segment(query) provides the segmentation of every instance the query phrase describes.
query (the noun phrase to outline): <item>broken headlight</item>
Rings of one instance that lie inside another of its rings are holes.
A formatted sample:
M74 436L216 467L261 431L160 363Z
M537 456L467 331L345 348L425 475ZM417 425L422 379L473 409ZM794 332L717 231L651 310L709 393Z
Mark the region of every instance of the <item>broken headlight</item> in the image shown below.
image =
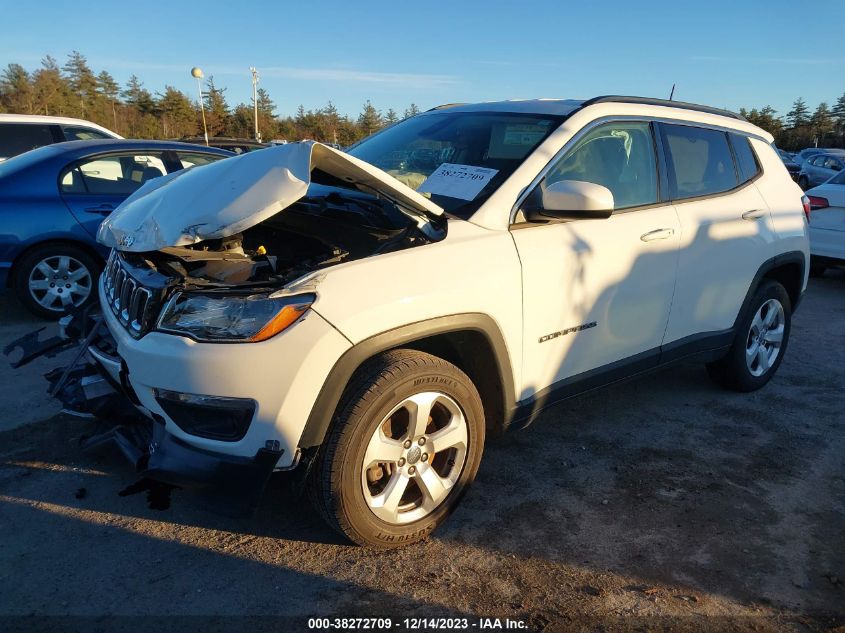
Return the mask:
M297 321L307 310L317 297L311 294L271 298L266 294L241 295L186 293L175 294L167 304L157 324L158 330L187 336L199 341L216 342L258 342L271 338Z

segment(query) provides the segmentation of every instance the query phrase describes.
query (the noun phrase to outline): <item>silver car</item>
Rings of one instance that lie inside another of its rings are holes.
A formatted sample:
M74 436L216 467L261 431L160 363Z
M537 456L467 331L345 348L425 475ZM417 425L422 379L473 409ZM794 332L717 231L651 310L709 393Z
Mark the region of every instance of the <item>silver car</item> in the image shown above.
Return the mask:
M827 181L845 168L845 151L829 150L826 152L812 157L803 164L798 180L798 184L805 190L809 188L817 186Z

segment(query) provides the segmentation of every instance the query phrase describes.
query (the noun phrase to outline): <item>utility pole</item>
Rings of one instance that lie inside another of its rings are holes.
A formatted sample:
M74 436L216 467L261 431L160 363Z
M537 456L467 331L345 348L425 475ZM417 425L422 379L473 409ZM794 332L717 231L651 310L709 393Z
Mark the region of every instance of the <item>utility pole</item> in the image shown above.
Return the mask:
M204 106L201 82L203 75L203 71L198 67L193 67L191 70L191 74L197 81L198 87L199 101L201 109L205 143L209 147L209 141L205 116L204 111Z
M259 75L257 69L254 67L249 67L252 75L253 100L254 106L254 130L255 140L259 142L261 141L261 137L258 126L258 115L257 92L257 84L259 80Z

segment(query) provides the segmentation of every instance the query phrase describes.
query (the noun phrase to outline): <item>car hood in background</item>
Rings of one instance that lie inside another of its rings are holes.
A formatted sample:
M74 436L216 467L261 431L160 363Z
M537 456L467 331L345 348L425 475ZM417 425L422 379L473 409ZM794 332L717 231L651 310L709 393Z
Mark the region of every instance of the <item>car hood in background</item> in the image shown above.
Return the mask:
M307 141L273 147L222 160L205 166L191 168L150 180L122 203L100 226L97 239L106 246L132 252L152 251L173 246L186 246L206 240L230 236L256 225L293 204L306 194L313 170L318 169L367 191L374 190L397 203L406 213L423 223L444 213L442 208L378 168L347 154L313 141Z

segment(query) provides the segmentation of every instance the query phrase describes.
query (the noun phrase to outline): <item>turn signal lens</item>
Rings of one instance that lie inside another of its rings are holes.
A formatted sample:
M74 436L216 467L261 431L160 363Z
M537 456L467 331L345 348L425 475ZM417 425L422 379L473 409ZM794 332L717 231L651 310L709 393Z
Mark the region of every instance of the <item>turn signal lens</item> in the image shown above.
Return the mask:
M249 341L256 342L263 341L272 337L281 332L294 323L311 306L311 301L286 306L272 319L253 336Z
M810 204L810 200L807 195L803 195L801 201L802 199L802 204L805 215L807 222L809 222L811 208Z

